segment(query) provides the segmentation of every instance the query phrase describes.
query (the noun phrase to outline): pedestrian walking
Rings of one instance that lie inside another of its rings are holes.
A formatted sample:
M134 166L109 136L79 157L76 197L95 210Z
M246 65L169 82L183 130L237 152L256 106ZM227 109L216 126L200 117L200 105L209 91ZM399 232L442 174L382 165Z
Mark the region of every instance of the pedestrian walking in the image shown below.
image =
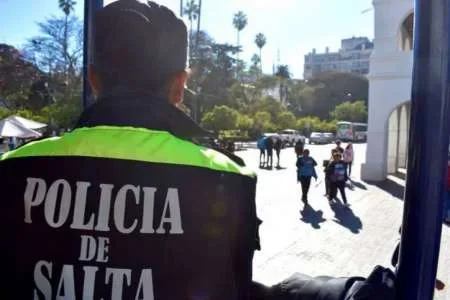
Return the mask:
M263 135L258 139L257 143L257 147L260 151L259 163L260 167L264 167L264 166L266 162L266 157L267 141L265 136Z
M273 137L268 137L266 140L267 161L267 167L271 169L273 166L273 156L274 142Z
M323 163L324 172L325 176L325 181L324 179L325 185L325 192L324 196L328 197L330 194L330 177L328 173L327 174L327 169L329 165L333 160L334 154L339 152L335 149L332 149L331 152L331 156L329 160L324 160Z
M342 156L344 152L344 150L341 146L341 142L340 140L336 140L335 145L336 143L336 148L335 148Z
M298 157L296 165L297 167L297 178L301 185L302 191L302 201L305 205L308 204L308 194L312 176L317 180L317 175L315 170L315 166L317 165L316 161L310 156L310 151L304 148L303 155Z
M327 173L330 179L330 188L328 198L330 203L336 198L337 194L338 189L340 193L345 206L348 207L349 205L346 198L345 189L345 184L348 179L346 164L344 160L343 162L342 155L338 152L333 154L333 161L328 165L326 173Z
M354 158L354 153L352 143L348 143L345 149L343 154L343 158L347 165L348 174L349 178L351 176L352 166Z
M294 147L295 152L297 157L301 156L303 153L304 148L304 144L300 138L296 143Z
M280 168L280 155L283 143L280 137L276 137L275 139L274 148L276 153L277 159L277 168Z

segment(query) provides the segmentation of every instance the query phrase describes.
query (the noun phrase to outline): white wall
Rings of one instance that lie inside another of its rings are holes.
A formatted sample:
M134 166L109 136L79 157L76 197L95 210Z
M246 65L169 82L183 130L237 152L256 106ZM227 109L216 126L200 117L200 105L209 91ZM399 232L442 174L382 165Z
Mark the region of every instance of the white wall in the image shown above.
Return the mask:
M386 179L388 168L388 148L397 153L397 145L398 131L396 127L395 135L389 131L389 119L395 108L411 99L412 69L412 54L409 50L405 52L399 49L398 40L401 25L413 8L413 0L373 0L375 12L375 47L371 57L369 80L369 109L368 132L368 141L366 157L366 163L361 166L361 177L365 180L380 181ZM388 147L389 141L393 142ZM395 143L391 140L395 137ZM394 129L393 124L390 129ZM395 126L398 126L398 121Z

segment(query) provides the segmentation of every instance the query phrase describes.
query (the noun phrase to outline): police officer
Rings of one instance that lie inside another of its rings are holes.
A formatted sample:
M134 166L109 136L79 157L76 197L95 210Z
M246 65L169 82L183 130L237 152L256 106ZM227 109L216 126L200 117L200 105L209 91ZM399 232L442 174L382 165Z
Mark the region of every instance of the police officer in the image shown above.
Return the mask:
M208 135L176 107L182 100L186 80L187 32L185 24L168 9L153 2L145 3L121 0L108 5L96 15L94 63L89 70L89 80L98 100L83 113L73 131L59 137L32 142L3 156L0 165L0 185L2 208L0 212L2 298L7 299L169 299L250 299L253 253L257 245L257 222L255 204L256 175L223 154L190 142L191 138Z
M254 251L258 246L258 220L256 216L255 199L256 175L245 168L242 161L233 156L203 147L189 140L207 135L176 106L182 101L186 78L187 36L186 25L168 9L153 2L144 4L134 0L120 0L107 6L96 15L94 62L89 71L89 80L97 98L97 102L85 111L73 131L62 136L32 142L2 156L0 160L0 188L1 194L0 224L1 248L0 288L3 299L207 299L211 300L250 299L315 299L317 294L329 299L341 299L355 279L312 278L298 275L270 288L252 282L252 260Z

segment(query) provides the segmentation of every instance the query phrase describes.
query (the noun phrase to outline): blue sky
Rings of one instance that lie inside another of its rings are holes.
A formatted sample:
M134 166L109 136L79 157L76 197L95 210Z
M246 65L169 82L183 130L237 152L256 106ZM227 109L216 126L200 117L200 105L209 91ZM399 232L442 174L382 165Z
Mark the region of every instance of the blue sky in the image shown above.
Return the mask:
M280 63L289 65L291 71L296 78L302 78L304 55L314 48L319 52L323 52L328 45L331 51L339 49L341 39L354 36L367 36L373 39L373 11L361 13L365 10L372 7L371 0L203 0L202 28L208 32L216 41L223 42L236 43L236 32L232 24L233 14L240 10L244 11L248 17L248 25L241 33L241 41L244 51L241 57L249 62L252 55L259 52L253 41L256 34L260 31L266 35L268 42L263 49L263 63L264 71L268 73L272 72L272 65L277 62L277 55L278 49L280 54ZM0 42L12 44L19 47L30 37L38 34L36 22L41 21L50 16L60 14L57 4L57 0L0 0ZM179 13L179 0L155 0L159 3L165 5ZM77 0L76 14L81 18L83 13L83 0ZM106 0L106 4L114 1Z

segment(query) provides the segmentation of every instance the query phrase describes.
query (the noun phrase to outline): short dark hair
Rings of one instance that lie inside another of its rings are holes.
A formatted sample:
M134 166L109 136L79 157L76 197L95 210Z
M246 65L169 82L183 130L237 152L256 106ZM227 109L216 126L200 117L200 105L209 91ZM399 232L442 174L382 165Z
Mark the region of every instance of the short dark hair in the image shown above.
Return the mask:
M161 89L171 75L186 68L187 54L187 28L183 21L175 16L173 12L167 8L150 1L146 4L133 0L120 0L110 4L98 12L95 17L94 42L94 68L100 77L103 87L114 87L119 85L128 87L155 90Z

